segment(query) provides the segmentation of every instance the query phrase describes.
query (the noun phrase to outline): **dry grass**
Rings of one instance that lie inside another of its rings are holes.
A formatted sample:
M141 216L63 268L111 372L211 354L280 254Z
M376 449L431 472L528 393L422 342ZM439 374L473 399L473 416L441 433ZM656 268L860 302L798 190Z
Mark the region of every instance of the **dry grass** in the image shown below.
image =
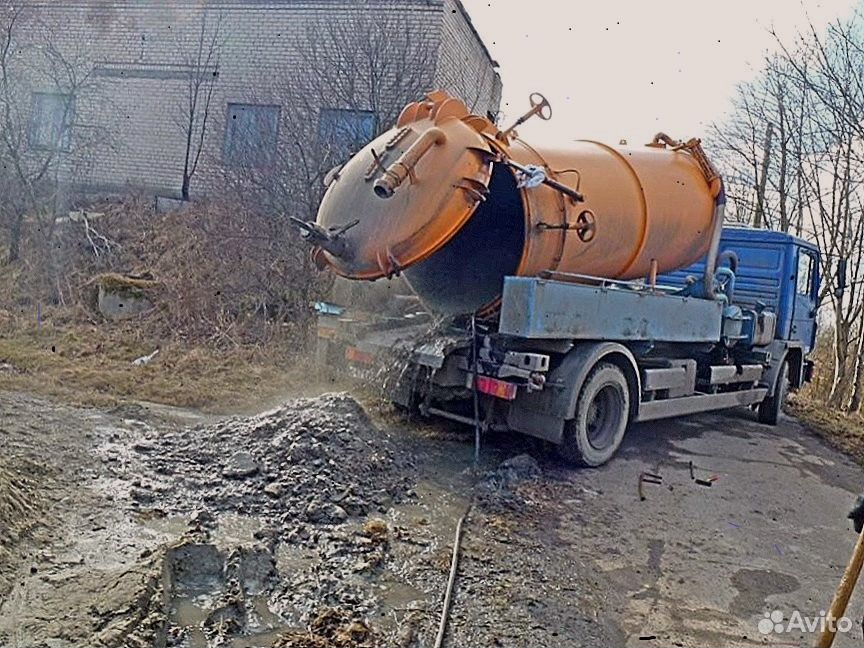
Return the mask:
M309 390L308 362L273 343L264 348L243 348L223 350L170 341L162 345L138 336L134 325L90 325L66 323L56 326L49 322L38 329L34 324L27 326L5 326L0 338L0 389L41 394L80 404L106 407L126 402L147 401L220 413L238 411L273 401L280 396ZM148 365L136 366L132 364L135 359L152 353L157 347L161 351Z
M852 457L860 464L864 465L864 417L857 413L847 413L838 411L829 407L819 400L811 398L805 392L791 396L787 404L788 411L795 416L808 428L834 446Z

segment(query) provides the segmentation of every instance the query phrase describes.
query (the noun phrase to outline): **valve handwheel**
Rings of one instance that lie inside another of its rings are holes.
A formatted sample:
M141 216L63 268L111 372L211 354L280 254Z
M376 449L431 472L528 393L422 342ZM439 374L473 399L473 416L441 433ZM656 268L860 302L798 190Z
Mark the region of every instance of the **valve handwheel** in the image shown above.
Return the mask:
M590 210L583 210L578 216L576 222L576 229L578 237L584 242L589 242L593 240L596 234L596 215Z
M542 120L547 121L552 118L552 111L551 106L547 99L540 93L535 92L530 95L529 100L533 109L539 108L536 113Z

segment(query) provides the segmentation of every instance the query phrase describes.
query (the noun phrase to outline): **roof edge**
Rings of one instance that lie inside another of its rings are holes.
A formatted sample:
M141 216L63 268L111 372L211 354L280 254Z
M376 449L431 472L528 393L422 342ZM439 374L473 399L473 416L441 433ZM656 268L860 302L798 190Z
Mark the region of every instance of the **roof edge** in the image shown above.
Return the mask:
M458 9L483 50L492 67L496 69L500 67L498 61L493 58L485 42L476 28L471 17L461 0L454 0L454 3Z

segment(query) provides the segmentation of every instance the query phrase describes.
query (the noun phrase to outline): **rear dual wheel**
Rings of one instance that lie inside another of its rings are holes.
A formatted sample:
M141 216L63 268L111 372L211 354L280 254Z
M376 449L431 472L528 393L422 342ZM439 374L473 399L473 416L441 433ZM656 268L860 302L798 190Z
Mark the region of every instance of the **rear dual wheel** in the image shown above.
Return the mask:
M574 418L566 422L562 442L557 448L559 455L569 462L590 467L597 467L609 461L620 447L629 422L630 396L626 378L622 370L612 363L601 362L594 367L583 384L577 402Z

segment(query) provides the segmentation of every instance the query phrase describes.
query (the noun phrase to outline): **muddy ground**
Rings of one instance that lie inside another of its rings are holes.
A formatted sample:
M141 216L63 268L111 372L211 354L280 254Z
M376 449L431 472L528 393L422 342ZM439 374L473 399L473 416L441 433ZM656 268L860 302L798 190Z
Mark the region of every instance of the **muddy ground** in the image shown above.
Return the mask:
M419 424L361 405L346 393L289 401L259 416L220 419L156 406L131 406L109 411L75 408L21 394L0 393L0 646L188 646L322 647L327 646L433 646L458 518L467 513L447 646L569 647L594 646L802 645L813 640L803 633L761 635L756 624L770 610L817 616L828 604L855 539L844 517L861 485L861 469L788 418L776 429L758 425L747 410L634 427L619 458L600 470L574 470L560 464L543 445L512 435L485 440L480 467L471 468L472 433L454 426ZM852 600L855 628L834 645L859 645L864 597ZM662 483L637 485L643 472L660 475Z

